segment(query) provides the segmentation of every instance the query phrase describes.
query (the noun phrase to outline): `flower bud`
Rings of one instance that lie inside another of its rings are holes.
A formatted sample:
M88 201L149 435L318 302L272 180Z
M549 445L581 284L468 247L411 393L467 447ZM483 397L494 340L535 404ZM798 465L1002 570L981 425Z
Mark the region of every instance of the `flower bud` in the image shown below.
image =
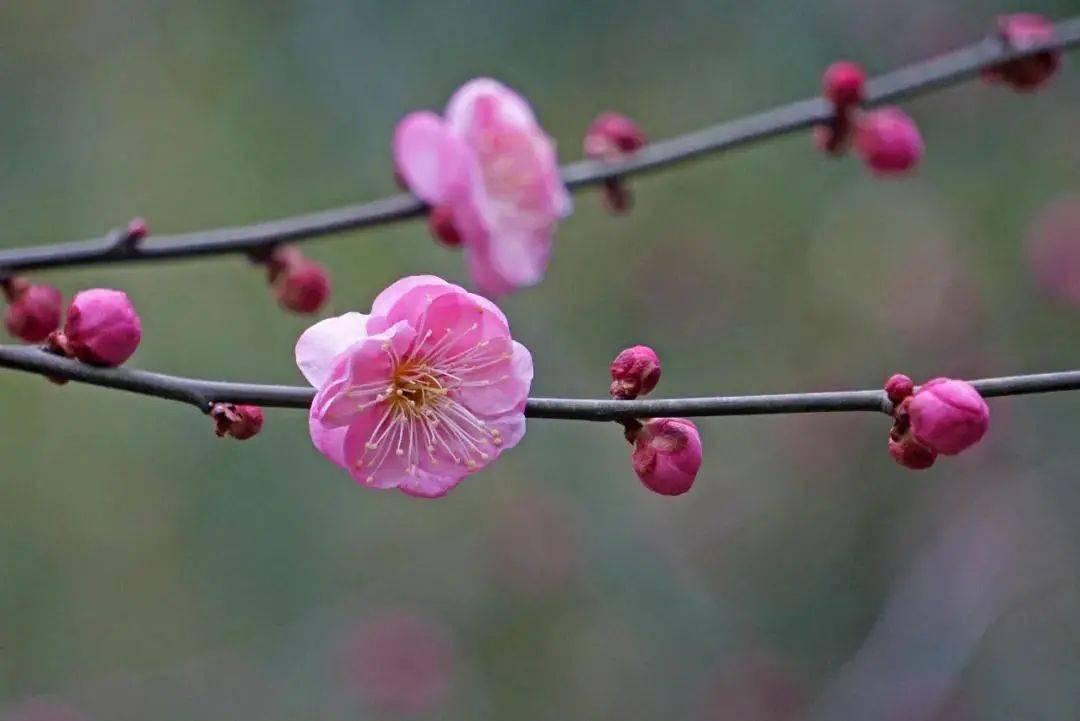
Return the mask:
M983 76L987 81L1007 83L1019 91L1031 91L1042 85L1052 77L1061 66L1062 54L1061 49L1052 49L1008 61L984 70ZM998 35L1007 48L1020 50L1054 40L1054 25L1044 16L1032 13L1019 13L998 17Z
M86 363L102 366L115 367L122 365L137 349L142 336L141 321L127 295L122 291L106 289L93 289L80 292L74 298L69 308L66 322L54 345Z
M623 156L637 151L647 143L647 136L632 119L614 112L604 112L597 116L590 125L583 140L583 152L587 158L605 160L617 160Z
M841 60L833 63L826 69L822 79L823 93L826 99L834 105L837 110L843 110L864 100L866 76L861 66L853 62Z
M246 440L252 438L261 431L264 421L264 415L262 410L259 406L218 403L212 407L210 414L216 424L215 432L218 437L230 436L238 440Z
M984 400L971 385L964 381L945 378L936 378L919 387L911 398L907 411L909 415L912 435L921 443L940 454L954 455L977 443L987 431L989 424L989 410Z
M911 379L907 376L903 374L893 374L887 381L884 388L887 396L894 406L899 405L902 401L913 393L914 389L914 385Z
M610 389L611 396L616 399L623 400L633 399L641 395L646 395L654 389L660 379L661 371L660 361L655 351L647 346L638 345L626 349L619 353L610 366L612 382Z
M631 457L634 470L643 484L652 491L664 495L679 495L688 491L692 486L702 461L702 449L699 435L695 425L689 420L678 418L657 418L648 420L637 433L634 442L635 447Z
M888 449L890 454L898 464L913 470L922 470L931 467L937 458L937 452L923 445L911 436L907 435L899 439L890 438L888 442Z
M323 264L304 257L295 250L296 256L275 274L274 291L282 308L297 313L313 313L321 308L330 294L330 278Z
M428 215L428 226L430 234L437 240L444 245L451 248L459 247L462 243L462 238L454 222L452 207L446 204L433 206Z
M5 325L11 335L29 343L38 343L43 341L60 326L63 298L59 290L49 285L32 285L20 278L6 280L2 288L10 303L5 316Z
M901 174L914 168L923 155L924 145L918 129L913 120L898 108L885 108L861 115L856 122L854 140L855 148L865 164L874 172L881 175L892 175Z

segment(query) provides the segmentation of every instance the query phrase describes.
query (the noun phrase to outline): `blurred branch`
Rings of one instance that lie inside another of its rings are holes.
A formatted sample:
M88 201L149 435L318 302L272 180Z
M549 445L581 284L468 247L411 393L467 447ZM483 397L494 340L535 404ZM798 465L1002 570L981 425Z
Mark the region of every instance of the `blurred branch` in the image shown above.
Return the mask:
M525 413L527 417L597 421L614 421L633 418L672 416L692 417L860 411L891 413L891 405L882 390L852 391L644 400L609 400L529 398ZM94 367L32 347L0 345L0 367L38 374L51 379L62 379L189 403L207 412L215 402L308 409L316 393L308 387L220 382L174 376L127 368L111 369ZM1080 389L1080 371L1062 372L981 379L969 382L985 397L1006 396Z
M333 234L397 222L423 215L427 206L409 194L401 194L370 202L257 224L173 235L150 236L135 243L117 243L115 232L97 239L0 251L0 273L57 267L120 262L161 260L233 253L259 254L280 243L312 239ZM563 167L562 174L568 187L575 190L601 184L610 179L654 171L708 155L805 129L829 120L833 109L822 98L811 98L648 145L623 162L581 160ZM913 64L870 81L867 104L873 106L929 92L962 82L997 64L1051 49L1068 49L1080 43L1080 16L1055 25L1056 40L1017 50L1010 49L1001 39L994 36L929 61Z

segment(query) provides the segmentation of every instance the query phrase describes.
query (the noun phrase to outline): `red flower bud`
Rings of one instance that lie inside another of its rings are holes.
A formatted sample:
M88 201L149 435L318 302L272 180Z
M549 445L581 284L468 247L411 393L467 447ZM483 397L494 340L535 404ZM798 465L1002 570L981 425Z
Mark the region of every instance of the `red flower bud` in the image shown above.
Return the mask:
M604 112L597 116L590 125L583 140L583 152L587 158L606 160L617 160L623 156L637 151L647 143L647 136L632 119L614 112Z
M62 333L58 334L54 346L86 363L109 367L117 367L127 361L138 347L142 337L141 321L127 295L123 291L106 289L93 289L80 292L73 298Z
M839 110L845 109L864 100L866 75L861 66L853 62L841 60L833 63L827 68L823 76L822 83L824 96Z
M238 440L246 440L252 438L261 431L264 421L264 415L262 410L259 406L218 403L211 409L210 414L216 424L215 434L220 437L230 436Z
M1031 91L1046 83L1060 68L1063 54L1059 48L1040 52L993 66L983 71L983 77L988 81L1005 83L1020 91ZM1054 40L1054 26L1046 17L1032 13L1021 13L998 17L998 35L1009 49L1021 50Z
M893 374L887 381L884 388L889 400L895 405L899 405L902 401L913 393L914 389L914 385L911 379L907 376L903 374Z
M679 495L688 491L693 484L702 461L702 446L696 426L690 420L678 418L655 418L648 421L637 431L634 442L635 448L632 454L632 462L635 472L646 487L660 495Z
M646 346L638 345L626 349L619 353L612 363L610 369L612 381L610 392L613 398L623 400L631 399L647 394L653 390L660 379L661 371L660 361L655 351Z
M268 277L280 305L288 310L307 314L316 312L328 299L331 291L330 279L325 266L307 258L295 247L279 247L274 250L265 262L268 269Z
M913 120L898 108L885 108L860 115L856 122L854 140L855 148L866 165L879 175L899 175L915 167L923 155L924 145L918 129Z
M454 222L453 214L451 206L446 204L442 204L432 207L428 217L428 225L429 231L434 238L447 247L456 248L462 244L462 238Z
M29 343L40 343L59 327L61 319L63 299L60 291L49 285L32 285L20 278L14 278L5 282L3 286L4 293L10 301L5 317L5 325L11 335Z

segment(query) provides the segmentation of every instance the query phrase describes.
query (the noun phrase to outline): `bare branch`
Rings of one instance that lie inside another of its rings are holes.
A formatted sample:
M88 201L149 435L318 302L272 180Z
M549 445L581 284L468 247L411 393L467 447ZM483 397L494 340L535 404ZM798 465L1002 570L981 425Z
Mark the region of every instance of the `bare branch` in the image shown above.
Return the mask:
M172 235L149 236L135 244L117 243L114 233L93 240L0 250L0 274L46 268L107 263L162 260L234 253L254 254L284 242L294 242L416 218L426 213L426 205L407 193L369 202L258 224ZM623 162L582 160L563 167L562 175L569 188L576 190L599 184L611 179L650 172L774 137L799 131L829 120L833 109L821 98L811 98L648 145ZM1016 51L1008 48L1000 38L992 37L934 59L914 64L874 79L869 84L868 105L880 105L958 84L997 64L1052 49L1068 49L1080 44L1080 16L1055 25L1055 40Z

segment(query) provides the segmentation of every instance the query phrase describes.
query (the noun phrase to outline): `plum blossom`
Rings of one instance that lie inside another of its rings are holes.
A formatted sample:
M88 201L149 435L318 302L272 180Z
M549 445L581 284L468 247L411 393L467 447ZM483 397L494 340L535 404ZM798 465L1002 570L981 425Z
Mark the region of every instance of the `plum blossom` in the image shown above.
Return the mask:
M912 170L919 162L924 152L924 144L917 126L909 116L898 108L887 107L860 115L855 123L854 147L866 166L879 176L897 176Z
M127 294L118 290L97 288L78 292L71 302L63 329L52 334L49 340L53 350L88 364L107 367L118 367L128 360L137 349L142 337L141 320Z
M23 278L10 278L0 283L0 287L10 303L5 316L5 325L10 334L26 342L35 343L43 341L59 327L62 315L63 298L59 290L48 284L31 284Z
M694 422L681 418L653 418L644 423L634 437L634 449L631 458L635 472L646 487L659 494L672 496L686 493L694 483L702 461L702 447L699 434Z
M612 381L610 391L612 398L619 399L633 399L651 392L657 384L661 375L661 367L659 357L652 348L642 345L637 345L625 349L619 353L613 361L610 368Z
M526 100L496 80L482 78L469 81L452 96L442 117L429 111L413 112L398 122L392 143L397 174L416 196L433 207L433 233L447 244L463 244L470 273L478 288L486 295L497 296L541 281L550 257L552 235L559 220L571 212L571 201L560 176L553 141L543 132Z
M1015 59L983 70L983 77L988 81L1008 84L1018 91L1025 92L1034 90L1043 85L1059 70L1062 62L1062 50L1052 49ZM1022 50L1053 41L1055 36L1054 24L1042 15L1031 13L1019 13L998 17L998 35L1007 48Z
M370 314L350 313L320 322L303 333L296 346L296 361L301 371L318 392L310 409L309 430L315 447L363 486L382 489L395 488L418 497L441 497L465 477L495 460L501 452L516 445L525 433L524 409L533 374L532 358L526 347L512 339L506 317L492 302L434 276L412 276L397 281L376 297Z
M889 436L889 452L900 465L917 470L928 468L934 464L938 455L955 455L978 443L989 428L989 409L983 398L974 387L965 381L946 378L936 378L915 389L907 376L898 374L891 377L886 385L886 393L894 404L894 423Z

